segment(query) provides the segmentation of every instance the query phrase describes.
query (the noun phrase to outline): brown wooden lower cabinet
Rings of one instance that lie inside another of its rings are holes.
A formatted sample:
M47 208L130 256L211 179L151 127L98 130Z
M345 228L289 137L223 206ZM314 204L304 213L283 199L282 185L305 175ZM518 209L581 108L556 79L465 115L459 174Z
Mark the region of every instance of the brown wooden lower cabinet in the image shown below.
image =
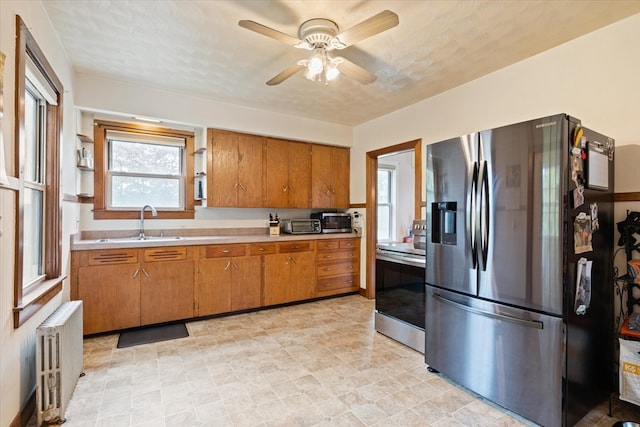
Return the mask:
M348 238L320 240L190 246L73 251L71 257L71 299L84 301L84 334L86 335L202 316L206 316L298 301L356 291L359 287L359 262L360 240Z
M194 294L193 287L194 261L190 259L177 261L171 260L165 260L161 262L146 262L142 267L140 299L140 317L142 325L146 325L190 318L194 317Z
M359 239L338 239L334 240L325 240L317 242L317 284L316 288L317 296L328 296L348 292L357 291L360 287L359 283L360 273L359 267L360 263L360 250Z
M83 300L83 326L84 334L91 334L140 326L140 282L135 272L140 270L140 264L123 264L79 267L78 272L78 287L76 299Z
M315 294L315 258L314 241L300 241L293 243L278 243L278 254L264 255L264 305L266 306L285 303L313 298Z
M204 316L242 310L259 307L261 303L261 256L246 256L247 250L244 244L236 245L215 245L200 248L200 259L198 263L197 283L198 291L197 308L198 316Z

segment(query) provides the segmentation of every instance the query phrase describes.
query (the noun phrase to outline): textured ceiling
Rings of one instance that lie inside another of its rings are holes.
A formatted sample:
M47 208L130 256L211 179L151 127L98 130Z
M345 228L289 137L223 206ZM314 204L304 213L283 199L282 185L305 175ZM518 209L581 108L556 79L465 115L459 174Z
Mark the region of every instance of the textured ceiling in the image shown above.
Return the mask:
M101 0L44 0L44 5L76 70L207 97L215 100L306 117L323 121L354 126L427 98L546 50L640 11L640 1L453 1L367 1L363 0L295 1L212 1L165 0L161 1ZM399 16L399 26L359 42L339 54L375 74L378 80L367 86L342 76L326 85L308 81L299 73L277 86L267 86L265 82L310 53L239 27L238 20L252 20L296 37L300 23L312 18L329 18L344 30L387 8Z

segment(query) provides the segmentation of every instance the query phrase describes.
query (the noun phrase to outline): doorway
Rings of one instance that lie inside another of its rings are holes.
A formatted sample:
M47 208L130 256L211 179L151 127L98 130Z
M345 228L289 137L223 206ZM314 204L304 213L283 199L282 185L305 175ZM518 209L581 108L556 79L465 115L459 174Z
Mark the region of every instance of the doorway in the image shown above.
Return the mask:
M366 208L367 216L366 231L367 235L365 252L366 260L366 266L365 279L366 283L365 296L371 299L375 298L375 267L376 245L378 238L378 175L379 165L383 163L381 159L387 158L392 155L408 152L412 152L414 165L413 170L414 174L413 205L413 219L422 219L422 208L425 203L422 199L422 139L411 141L368 152L366 160ZM407 221L401 217L398 225L402 224L402 220Z

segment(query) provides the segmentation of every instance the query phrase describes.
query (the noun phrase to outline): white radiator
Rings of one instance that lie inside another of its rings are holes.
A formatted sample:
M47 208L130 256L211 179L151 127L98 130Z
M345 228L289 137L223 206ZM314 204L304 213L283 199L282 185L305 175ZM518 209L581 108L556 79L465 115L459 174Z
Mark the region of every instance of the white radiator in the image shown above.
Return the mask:
M43 423L64 422L64 415L74 389L83 369L83 313L82 301L70 301L62 304L36 329L36 413L37 427Z

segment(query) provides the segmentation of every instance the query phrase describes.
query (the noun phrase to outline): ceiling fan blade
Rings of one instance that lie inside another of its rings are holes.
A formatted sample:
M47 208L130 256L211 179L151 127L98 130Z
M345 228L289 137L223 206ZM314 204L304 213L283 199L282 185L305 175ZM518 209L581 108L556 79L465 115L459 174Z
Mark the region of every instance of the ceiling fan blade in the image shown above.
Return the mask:
M385 10L340 33L336 36L346 47L364 39L387 30L396 26L399 24L399 18L395 13L388 10Z
M378 78L376 76L363 68L344 58L341 58L341 62L337 66L338 70L343 74L353 79L358 81L363 84L370 84Z
M237 23L242 27L266 36L290 45L294 46L302 42L297 38L258 23L250 20L241 20Z
M266 84L271 86L276 85L281 83L285 80L292 76L299 71L305 68L303 65L298 64L294 64L289 67L268 81L267 80Z

